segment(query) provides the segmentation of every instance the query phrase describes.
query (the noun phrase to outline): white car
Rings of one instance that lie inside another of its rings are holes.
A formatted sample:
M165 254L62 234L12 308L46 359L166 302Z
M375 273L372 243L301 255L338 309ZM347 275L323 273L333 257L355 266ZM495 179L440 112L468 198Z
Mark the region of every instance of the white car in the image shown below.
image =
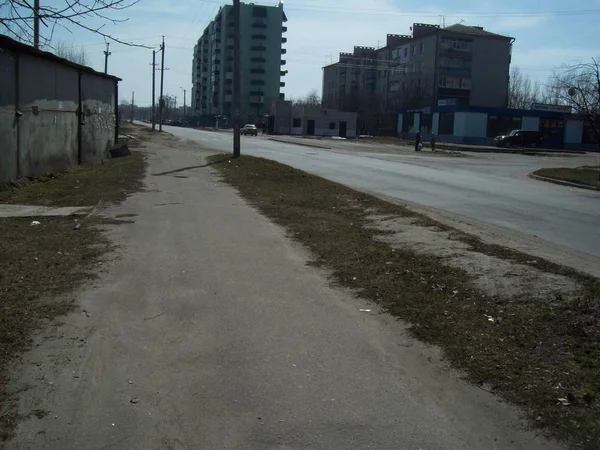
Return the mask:
M251 124L246 124L240 131L241 136L242 135L250 135L257 136L258 134L258 130L256 126Z

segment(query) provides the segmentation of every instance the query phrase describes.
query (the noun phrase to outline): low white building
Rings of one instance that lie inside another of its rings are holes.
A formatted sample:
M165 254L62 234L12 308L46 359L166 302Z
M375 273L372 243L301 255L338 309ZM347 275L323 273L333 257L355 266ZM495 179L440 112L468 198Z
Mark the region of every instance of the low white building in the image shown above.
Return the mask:
M285 101L281 100L276 102L272 106L272 115L269 121L269 132L272 134L281 134L311 136L335 136L352 138L356 137L357 122L357 112L345 112L334 109L330 109L319 106L293 106L292 101Z
M581 117L570 114L570 108L557 105L532 105L535 109L524 110L450 105L442 105L434 107L400 112L398 116L398 135L411 138L419 131L427 139L432 133L437 135L438 142L445 142L470 145L494 145L494 138L515 129L539 131L543 148L568 149L577 149L591 151L598 151L598 145L594 141L592 133L587 129Z

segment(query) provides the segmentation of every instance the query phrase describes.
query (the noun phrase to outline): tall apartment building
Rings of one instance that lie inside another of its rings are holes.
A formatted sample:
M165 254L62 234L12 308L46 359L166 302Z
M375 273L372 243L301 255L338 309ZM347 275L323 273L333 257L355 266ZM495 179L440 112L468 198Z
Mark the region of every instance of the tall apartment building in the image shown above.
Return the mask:
M489 107L507 107L509 75L513 38L489 32L480 27L457 24L441 29L438 25L413 24L412 35L387 35L386 46L381 48L355 47L353 53L340 53L339 62L323 67L323 84L322 97L324 106L332 108L363 110L372 104L386 112L396 112L400 109L415 108L447 104Z
M269 112L272 104L284 96L279 92L286 84L280 80L287 72L282 68L287 62L281 58L287 51L281 47L288 39L283 37L288 28L283 25L288 20L283 10L283 1L276 6L263 6L241 3L240 10L240 54L241 76L241 120L245 123L257 123ZM224 122L230 124L233 111L233 39L234 27L233 8L230 4L221 7L215 18L206 28L194 48L192 75L192 109L196 116L203 117L221 116Z

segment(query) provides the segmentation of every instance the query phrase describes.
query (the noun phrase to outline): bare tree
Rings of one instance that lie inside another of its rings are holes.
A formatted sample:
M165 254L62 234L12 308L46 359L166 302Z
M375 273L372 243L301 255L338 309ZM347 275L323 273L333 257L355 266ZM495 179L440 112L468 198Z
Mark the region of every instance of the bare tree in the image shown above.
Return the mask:
M551 84L553 93L559 101L572 107L575 113L581 116L589 128L597 143L600 145L600 58L592 58L590 62L567 66L562 67L554 76Z
M112 17L111 13L122 11L138 3L141 0L46 0L46 4L42 3L37 13L34 6L34 0L0 0L0 32L11 36L21 41L34 42L34 20L37 15L44 28L44 33L40 32L39 43L49 46L55 29L58 26L70 31L73 28L80 28L104 37L109 40L130 46L147 47L143 45L123 41L103 30L107 24L115 24L125 22L129 19L119 19Z
M296 100L292 100L292 103L296 106L321 106L321 99L316 89L312 89L306 96Z
M55 45L55 49L54 53L58 56L80 65L88 65L88 60L87 56L83 47L78 48L74 46L67 44L63 42L59 42L59 43Z
M508 107L518 109L529 109L533 103L551 103L549 91L545 92L542 84L537 81L534 82L530 77L522 73L519 67L514 67L511 71L509 86L509 90Z

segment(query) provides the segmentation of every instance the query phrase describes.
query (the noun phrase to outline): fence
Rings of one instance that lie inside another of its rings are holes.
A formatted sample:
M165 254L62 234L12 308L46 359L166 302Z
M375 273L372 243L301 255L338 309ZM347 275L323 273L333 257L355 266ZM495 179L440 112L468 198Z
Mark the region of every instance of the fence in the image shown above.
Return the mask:
M40 51L4 36L0 35L0 182L38 174L55 172L74 165L101 161L118 138L118 78L97 72L90 68L69 62L50 53Z

